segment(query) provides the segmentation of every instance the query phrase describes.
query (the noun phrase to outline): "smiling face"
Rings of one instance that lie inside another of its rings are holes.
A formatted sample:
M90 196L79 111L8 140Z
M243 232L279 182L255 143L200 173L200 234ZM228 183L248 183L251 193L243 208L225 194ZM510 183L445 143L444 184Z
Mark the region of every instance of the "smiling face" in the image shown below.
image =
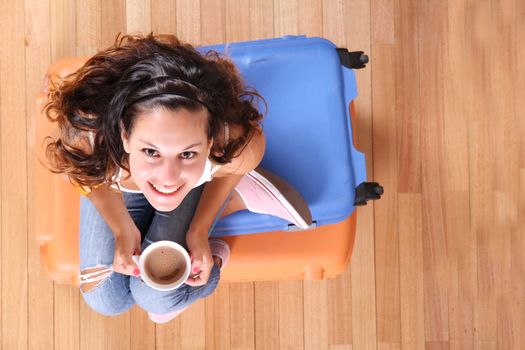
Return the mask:
M195 112L182 108L175 111L162 108L158 108L141 114L137 116L130 134L122 133L122 139L125 151L129 154L129 166L131 175L135 183L152 206L159 211L171 211L178 207L187 194L191 191L203 174L205 163L208 158L212 142L207 137L207 112L203 109Z

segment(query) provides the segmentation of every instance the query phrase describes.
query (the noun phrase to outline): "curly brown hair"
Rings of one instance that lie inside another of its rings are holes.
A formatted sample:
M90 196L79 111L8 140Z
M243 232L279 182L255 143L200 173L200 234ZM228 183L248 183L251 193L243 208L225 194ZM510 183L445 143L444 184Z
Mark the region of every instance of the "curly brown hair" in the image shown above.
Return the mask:
M246 87L234 64L216 52L200 53L192 46L182 42L172 35L155 35L151 32L148 36L136 35L117 36L113 45L90 58L79 70L50 87L44 111L49 120L58 124L59 136L48 140L46 155L50 163L51 172L68 174L72 183L85 187L93 187L104 183L111 184L119 167L129 171L126 154L121 139L121 124L127 134L131 134L136 116L142 112L160 107L175 111L181 107L195 112L204 107L208 113L207 137L217 140L226 123L240 125L243 131L239 137L231 139L224 145L214 143L209 157L218 164L228 163L239 154L256 132L261 132L262 115L255 106L257 102L265 100L254 90ZM90 150L80 146L79 140L86 142L89 137Z

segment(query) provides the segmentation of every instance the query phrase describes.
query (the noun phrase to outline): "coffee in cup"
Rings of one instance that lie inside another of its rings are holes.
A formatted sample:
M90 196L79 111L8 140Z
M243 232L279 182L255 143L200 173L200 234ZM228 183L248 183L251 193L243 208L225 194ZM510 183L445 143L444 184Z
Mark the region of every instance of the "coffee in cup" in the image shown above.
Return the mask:
M145 249L140 256L132 256L139 267L142 280L151 287L157 290L164 291L172 290L177 288L185 282L190 274L191 264L189 255L183 246L171 241L159 241L152 244Z

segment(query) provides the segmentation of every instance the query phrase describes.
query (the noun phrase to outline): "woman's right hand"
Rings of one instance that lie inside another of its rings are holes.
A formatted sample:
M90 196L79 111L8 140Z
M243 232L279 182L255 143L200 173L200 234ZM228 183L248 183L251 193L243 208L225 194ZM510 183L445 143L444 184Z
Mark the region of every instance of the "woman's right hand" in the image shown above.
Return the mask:
M132 259L132 255L140 255L141 251L141 235L139 230L135 226L131 229L129 229L120 234L115 235L115 245L113 265L114 271L123 274L133 276L139 276L140 272L138 267Z

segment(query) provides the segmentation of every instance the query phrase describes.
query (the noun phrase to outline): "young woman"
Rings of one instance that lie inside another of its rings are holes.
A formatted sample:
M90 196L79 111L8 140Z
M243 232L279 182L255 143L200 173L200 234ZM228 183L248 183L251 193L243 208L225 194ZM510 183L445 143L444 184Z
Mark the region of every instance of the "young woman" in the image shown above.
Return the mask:
M119 315L136 303L149 312L150 318L157 323L168 322L195 301L208 295L216 288L220 277L220 268L226 264L230 249L224 241L207 238L219 218L242 209L280 216L305 229L311 222L308 208L298 193L272 174L256 168L264 155L265 140L260 123L262 116L253 104L261 97L255 92L246 88L232 63L216 54L201 55L192 46L182 43L172 36L125 36L117 40L113 46L96 54L77 72L50 87L45 111L49 119L57 123L60 133L47 144L47 154L52 171L66 174L83 195L80 211L80 250L81 292L88 305L104 315ZM192 259L192 272L185 285L173 291L161 292L150 288L137 277L141 273L132 258L153 242L166 239L174 241L188 248Z

